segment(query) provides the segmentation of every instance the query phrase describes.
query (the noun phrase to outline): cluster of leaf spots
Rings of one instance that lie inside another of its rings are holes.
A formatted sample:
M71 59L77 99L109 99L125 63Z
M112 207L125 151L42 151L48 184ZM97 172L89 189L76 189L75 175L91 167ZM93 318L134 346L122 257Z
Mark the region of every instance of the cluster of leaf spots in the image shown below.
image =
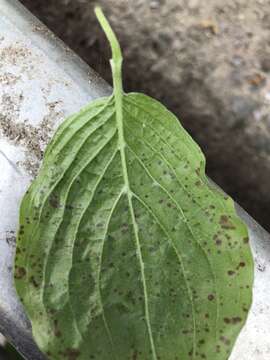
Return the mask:
M149 335L150 326L157 356L160 360L187 359L226 359L245 320L250 305L253 270L246 228L236 216L232 200L210 187L204 174L204 159L198 147L180 126L174 116L158 103L144 95L129 94L124 96L124 125L126 160L136 224L132 220L122 171L113 98L97 101L63 124L48 147L40 174L31 186L22 203L15 272L16 286L31 319L35 338L50 359L136 359L140 360L153 359ZM135 235L136 231L140 242L140 249L136 247ZM142 255L143 263L139 260L138 251ZM146 305L150 315L146 320Z
M205 159L199 148L169 111L158 102L142 94L124 94L120 89L118 73L113 75L116 82L114 96L95 101L61 125L46 150L41 170L22 201L14 273L17 291L31 320L35 340L50 360L66 360L226 360L245 321L251 302L253 274L253 265L246 228L237 216L231 199L209 185L205 173ZM117 57L118 47L114 44L114 72L121 63Z

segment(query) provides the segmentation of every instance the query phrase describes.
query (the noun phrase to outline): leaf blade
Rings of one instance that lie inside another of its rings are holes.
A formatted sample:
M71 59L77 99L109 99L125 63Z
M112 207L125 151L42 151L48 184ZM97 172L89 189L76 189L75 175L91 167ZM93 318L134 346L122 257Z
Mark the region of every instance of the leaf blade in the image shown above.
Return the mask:
M150 97L138 93L123 94L121 73L122 59L120 46L101 10L97 10L97 15L111 44L113 54L112 65L114 85L114 96L96 101L62 124L46 150L41 170L22 201L15 265L15 283L32 323L34 336L38 344L50 359L118 359L162 360L191 359L224 360L228 358L238 333L245 322L252 298L253 262L247 239L247 229L237 216L231 199L209 186L205 173L205 159L199 147L181 126L177 118L162 105Z
M65 181L55 186L55 194L61 199L61 190L71 188L70 200L59 200L59 208L43 193L46 208L36 224L33 219L36 215L35 210L28 225L22 206L21 220L25 233L18 237L17 268L25 267L27 274L27 282L24 277L16 279L17 288L32 320L35 337L43 350L52 352L52 358L64 359L67 351L75 352L82 348L84 352L77 355L79 359L87 359L91 355L99 354L105 359L114 354L117 359L131 358L137 351L143 354L142 359L148 359L151 353L151 341L147 329L150 325L157 355L168 360L180 355L196 359L205 353L209 359L226 359L236 337L246 318L246 314L242 308L248 309L251 301L251 289L240 290L241 285L248 283L252 284L253 270L249 247L245 244L247 232L244 226L236 216L232 201L221 194L214 193L203 176L204 166L200 152L191 157L190 140L185 144L186 135L177 136L181 130L172 114L170 120L164 120L161 105L154 103L155 110L150 119L148 102L153 100L145 97L147 112L141 109L142 94L136 106L137 95L124 95L124 126L126 166L134 210L133 221L131 215L123 173L122 164L116 133L116 115L102 129L115 136L113 142L98 152L96 161L90 162L82 182L76 186L71 172ZM40 243L53 232L54 220L62 230L58 235L60 242L54 237L50 253ZM149 323L145 318L145 290L142 279L142 265L146 274L144 280L148 289ZM35 243L26 257L19 251L28 243L27 235L32 232ZM36 268L30 254L42 261L43 273L40 287ZM83 174L83 167L87 168L84 155L80 162L71 163L75 174ZM31 187L25 201L41 191L39 177ZM53 156L44 160L44 168L52 166ZM136 243L133 226L137 228L140 244ZM140 267L136 261L139 245L141 250ZM119 269L133 280L131 284L121 275ZM48 209L53 216L48 223L45 217ZM101 147L100 141L95 141L92 149ZM69 248L73 249L73 260L69 260ZM50 173L50 183L59 181ZM88 332L98 326L96 336ZM84 215L78 204L84 201ZM86 343L91 339L92 348L87 348ZM79 145L88 136L77 139ZM226 235L232 237L235 244L231 244ZM168 130L163 125L173 121ZM128 113L133 109L136 119ZM117 283L120 291L114 295ZM96 339L102 339L95 349ZM217 348L213 351L213 337ZM111 257L116 263L111 267ZM216 299L218 292L222 295L220 299ZM217 306L218 301L223 302L223 306ZM74 246L67 245L72 239ZM207 254L208 249L216 254ZM98 133L94 133L89 144ZM124 252L129 260L123 259ZM57 217L57 210L63 215ZM129 269L130 262L135 269ZM225 291L230 284L231 291ZM87 278L92 279L87 286ZM133 348L134 343L140 347Z

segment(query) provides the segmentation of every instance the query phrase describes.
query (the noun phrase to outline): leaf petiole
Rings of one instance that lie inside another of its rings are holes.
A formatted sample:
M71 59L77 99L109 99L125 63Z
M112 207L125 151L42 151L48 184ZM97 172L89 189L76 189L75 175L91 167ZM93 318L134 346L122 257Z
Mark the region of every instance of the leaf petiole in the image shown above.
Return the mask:
M123 59L121 50L120 45L114 32L100 7L95 7L95 13L100 24L108 40L111 47L112 53L112 58L110 61L113 77L114 93L116 98L122 95L123 90L122 79L122 65Z

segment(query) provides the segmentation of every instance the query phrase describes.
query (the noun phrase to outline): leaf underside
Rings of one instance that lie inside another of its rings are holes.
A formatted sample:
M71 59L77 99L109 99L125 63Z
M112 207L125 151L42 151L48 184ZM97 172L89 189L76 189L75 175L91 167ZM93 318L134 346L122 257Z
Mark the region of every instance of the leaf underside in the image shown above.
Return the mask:
M15 266L15 280L18 293L31 320L35 339L49 359L88 360L192 360L196 359L223 360L228 358L237 336L245 321L251 302L253 274L253 266L246 228L237 216L231 199L209 185L205 173L205 159L198 146L181 126L175 116L158 102L142 94L131 93L123 95L123 139L119 137L114 96L95 101L62 124L46 150L41 171L22 200ZM124 149L125 157L121 155L120 148Z

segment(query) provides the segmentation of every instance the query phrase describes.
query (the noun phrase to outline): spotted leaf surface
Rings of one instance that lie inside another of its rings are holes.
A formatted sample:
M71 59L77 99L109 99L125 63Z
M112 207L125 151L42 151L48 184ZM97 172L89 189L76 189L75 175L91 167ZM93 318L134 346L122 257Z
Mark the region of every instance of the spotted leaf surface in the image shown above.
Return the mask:
M121 65L117 56L117 49L113 48L114 93L111 97L95 101L80 112L66 120L60 127L46 150L41 170L24 197L21 206L14 275L17 291L31 320L35 339L49 359L92 360L226 360L246 319L251 301L253 274L253 266L246 227L237 216L231 199L209 185L205 173L205 159L198 146L181 126L177 118L162 105L146 95L134 93L124 94L121 88L119 72Z

